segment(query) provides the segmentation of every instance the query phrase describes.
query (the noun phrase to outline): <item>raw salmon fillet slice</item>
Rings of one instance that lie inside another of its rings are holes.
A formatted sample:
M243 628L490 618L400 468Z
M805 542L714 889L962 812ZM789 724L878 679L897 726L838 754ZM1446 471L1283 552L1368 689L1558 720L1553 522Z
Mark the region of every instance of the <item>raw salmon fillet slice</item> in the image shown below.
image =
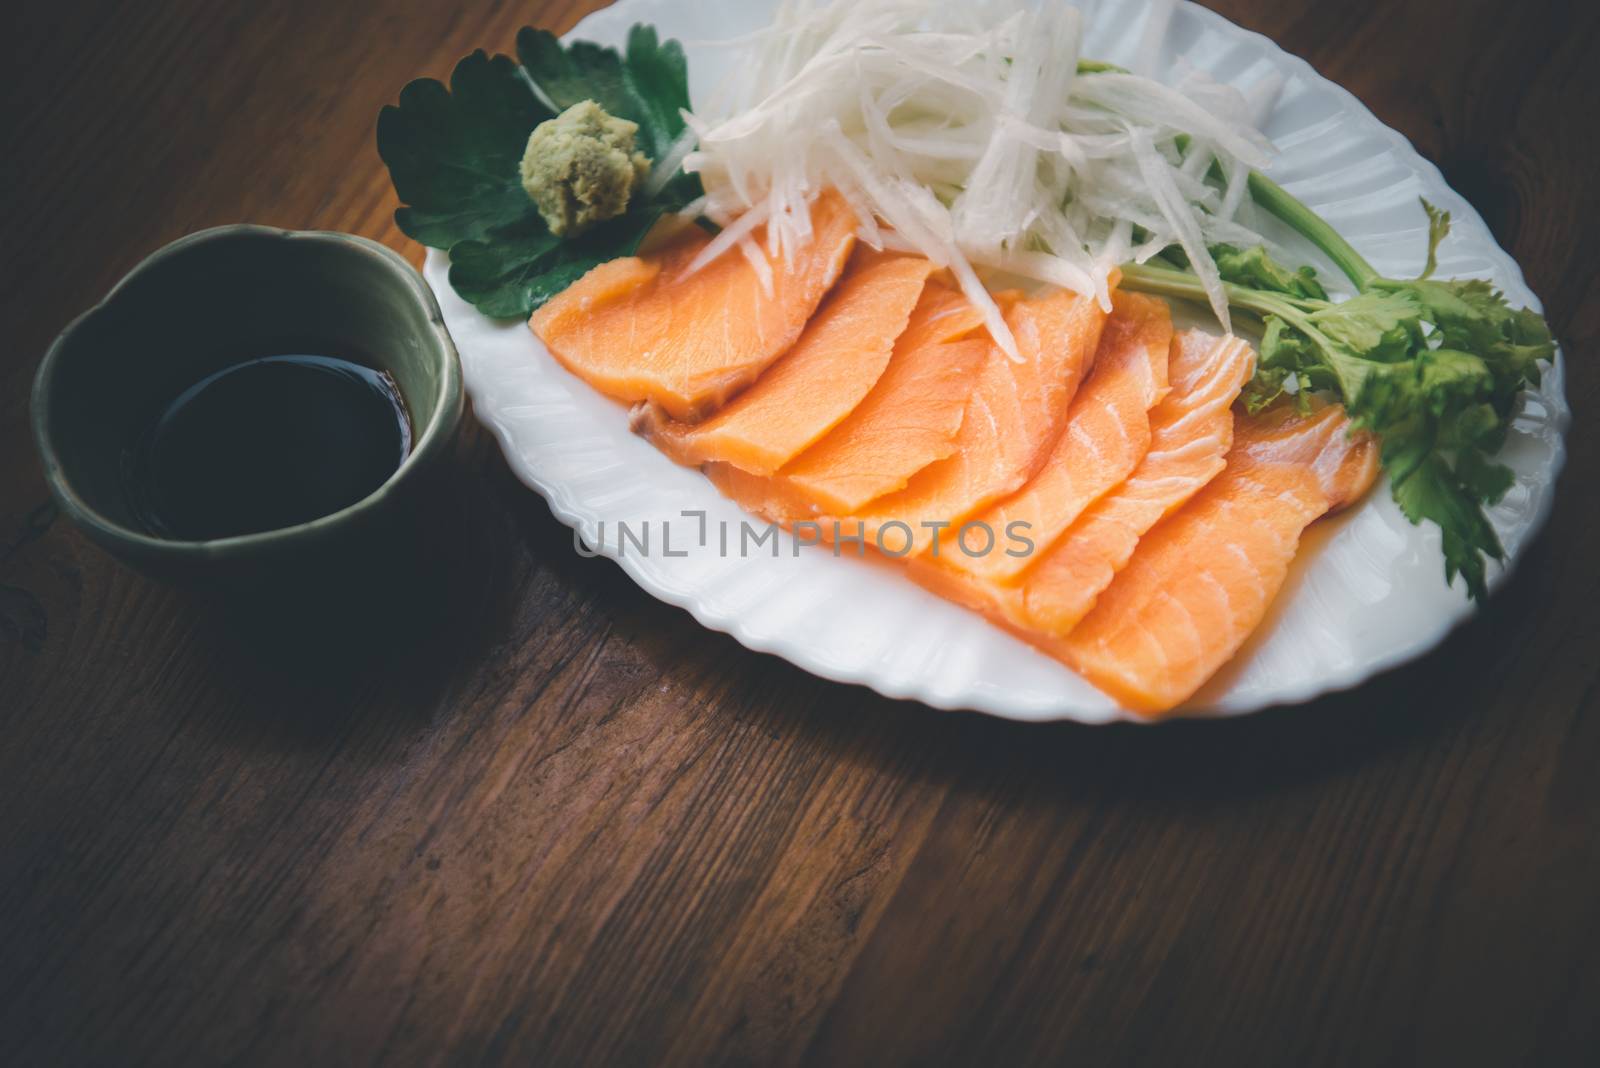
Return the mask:
M720 463L707 464L705 472L723 493L751 512L785 525L822 514L846 514L883 495L902 488L917 471L952 453L977 370L990 353L987 339L960 340L982 329L982 315L955 289L936 280L927 283L906 329L896 342L887 368L859 405L840 424L769 479Z
M985 524L995 539L990 552L970 557L959 550L941 553L935 564L952 568L982 582L1014 583L1042 552L1049 548L1093 502L1122 483L1143 458L1151 443L1150 410L1168 391L1168 359L1173 333L1169 309L1163 300L1117 290L1089 375L1068 409L1065 429L1041 470L1017 492L968 521ZM1018 556L1006 553L1013 524L1032 542L1033 551Z
M947 556L937 563L923 557L910 562L910 575L918 582L942 596L973 609L1030 640L1065 635L1093 607L1095 599L1127 560L1144 532L1183 503L1221 470L1232 439L1232 419L1229 409L1253 369L1253 351L1245 343L1189 330L1171 339L1167 364L1169 390L1148 414L1149 448L1127 479L1091 504L1052 545L1030 555L1019 582L1005 583L947 565L955 558ZM1003 553L1012 543L1004 540L995 551Z
M840 521L852 532L859 529L871 544L884 524L904 524L882 539L884 549L914 556L929 550L939 530L926 524L949 524L949 535L941 540L940 553L949 548L960 521L1017 489L1035 475L1051 453L1065 426L1067 408L1092 363L1107 314L1092 300L1064 290L1013 303L1005 315L1022 357L1014 361L992 345L967 402L953 452L920 471L900 490L876 500Z
M716 410L791 348L840 273L854 245L856 219L841 197L829 190L812 205L813 238L787 265L781 256L766 255L773 288L768 296L756 268L743 256L731 251L685 279L684 270L711 239L697 228L654 256L618 258L593 269L535 312L529 326L562 364L602 393L625 402L653 401L674 418L694 422Z
M1379 449L1370 434L1349 433L1350 423L1341 406L1329 406L1302 417L1289 403L1263 419L1236 416L1235 438L1225 470L1179 511L1149 532L1087 617L1051 650L1086 678L1131 709L1150 714L1166 712L1191 697L1236 652L1260 622L1283 583L1303 530L1313 521L1362 497L1376 477Z
M1025 571L1018 595L1007 599L1007 614L1030 630L1058 636L1067 634L1094 606L1097 598L1127 561L1144 533L1187 501L1222 470L1232 441L1233 420L1229 409L1254 369L1254 350L1239 338L1220 338L1191 329L1175 336L1169 358L1170 391L1150 412L1151 441L1146 455L1123 483L1088 507L1073 525Z
M721 460L752 474L768 476L819 439L853 411L879 379L888 364L897 339L905 330L935 265L925 258L882 254L863 247L856 250L846 270L791 348L750 387L701 423L678 422L653 401L640 402L633 411L630 425L678 463L690 466Z

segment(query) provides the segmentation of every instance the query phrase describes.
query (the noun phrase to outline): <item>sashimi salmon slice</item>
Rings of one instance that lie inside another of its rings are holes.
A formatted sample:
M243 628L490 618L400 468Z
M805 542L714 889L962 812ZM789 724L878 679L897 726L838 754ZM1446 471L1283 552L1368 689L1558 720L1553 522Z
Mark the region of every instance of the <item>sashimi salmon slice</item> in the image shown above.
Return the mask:
M1234 431L1230 408L1254 369L1254 350L1240 338L1219 338L1191 329L1175 336L1169 358L1170 391L1150 413L1151 440L1143 459L1123 483L1090 505L1054 545L1037 556L1007 607L1011 616L1029 629L1057 636L1068 634L1089 611L1132 554L1141 537L1163 518L1179 508L1223 469Z
M1117 290L1089 375L1067 412L1066 428L1040 471L1020 490L968 521L982 524L993 534L990 550L971 557L960 550L943 552L939 558L919 558L913 563L949 567L982 582L1014 583L1041 552L1051 547L1090 504L1123 482L1147 453L1151 437L1149 410L1168 392L1168 357L1173 334L1170 313L1163 300ZM1010 545L1013 529L1031 543L1031 551L1011 553L1001 548Z
M786 526L822 514L845 514L904 486L917 471L951 454L978 368L990 353L987 340L968 337L983 328L982 314L955 289L935 280L927 283L905 330L896 341L888 366L860 404L831 431L768 479L723 463L709 463L704 470L721 491L749 511Z
M904 332L935 265L926 258L883 254L859 246L844 273L792 347L747 389L702 423L675 421L655 401L642 401L632 412L631 425L675 461L689 467L720 460L752 474L769 476L829 431L856 408L885 370L898 337Z
M686 278L685 270L711 239L697 228L655 255L619 258L596 267L533 313L529 326L562 364L602 393L625 402L654 401L674 419L697 422L733 397L791 348L844 267L855 242L856 218L841 197L832 190L822 193L811 207L812 240L786 263L783 257L764 253L771 276L771 294L764 290L761 274L743 255L728 252Z
M923 559L911 561L910 576L934 592L982 613L1031 641L1066 635L1093 606L1097 597L1131 556L1140 537L1166 515L1178 508L1221 470L1233 437L1230 408L1253 369L1253 350L1237 338L1220 339L1198 331L1186 331L1171 338L1167 362L1168 390L1148 413L1149 447L1128 477L1085 509L1052 545L1029 555L1019 581L1007 583L948 566Z
M940 538L939 552L948 551L962 520L1022 486L1040 470L1064 429L1068 405L1092 363L1107 314L1091 299L1063 290L1035 298L1019 300L1008 309L1005 318L1018 345L1021 360L1011 360L996 346L991 346L966 405L953 452L918 472L902 489L882 497L841 519L841 524L894 555L917 555L934 547L934 538Z
M1281 588L1302 533L1311 522L1362 497L1376 478L1379 451L1374 437L1352 432L1343 408L1332 405L1302 417L1289 404L1264 419L1236 416L1235 438L1225 470L1179 511L1145 535L1129 562L1100 597L1093 611L1051 650L1091 682L1131 709L1149 714L1167 712L1192 696L1241 647Z

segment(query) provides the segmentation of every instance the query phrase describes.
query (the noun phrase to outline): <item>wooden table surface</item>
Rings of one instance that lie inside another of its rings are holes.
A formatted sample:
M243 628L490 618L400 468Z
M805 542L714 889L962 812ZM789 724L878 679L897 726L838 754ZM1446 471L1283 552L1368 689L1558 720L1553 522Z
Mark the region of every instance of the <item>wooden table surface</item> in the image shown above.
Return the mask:
M1597 391L1600 6L1576 2L1227 0L1216 5L1347 86L1440 166L1519 260L1565 344L1576 425L1551 524L1490 608L1426 659L1343 695L1230 723L1138 728L1032 727L887 701L750 652L639 591L610 561L580 559L539 498L516 484L485 434L469 425L455 459L463 522L416 609L327 656L230 625L108 560L50 506L28 430L27 386L48 340L149 250L198 227L240 221L362 232L421 260L390 219L396 202L373 146L374 116L411 76L440 75L475 45L507 50L520 23L569 28L584 4L307 1L242 4L26 0L4 35L3 349L0 353L0 1060L7 1064L731 1063L1600 1064L1600 598Z

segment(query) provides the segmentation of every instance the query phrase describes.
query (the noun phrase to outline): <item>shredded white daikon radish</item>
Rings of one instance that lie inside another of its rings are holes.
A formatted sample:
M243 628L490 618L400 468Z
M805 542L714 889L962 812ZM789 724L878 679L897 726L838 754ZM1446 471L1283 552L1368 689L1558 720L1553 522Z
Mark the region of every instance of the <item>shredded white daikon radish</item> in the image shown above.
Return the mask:
M1243 93L1177 61L1170 86L1155 77L1173 4L1159 2L1139 38L1137 75L1090 63L1080 71L1081 13L1059 0L1029 6L1017 0L948 3L918 0L785 0L771 26L730 44L734 72L705 107L685 116L688 128L670 160L701 176L706 194L689 209L726 227L689 266L691 272L733 248L761 261L756 228L766 224L766 254L788 260L811 239L809 204L822 188L836 187L858 217L860 239L873 247L915 251L950 270L1000 346L1015 359L1016 345L975 267L1080 292L1109 308L1111 280L1119 265L1180 247L1204 285L1219 321L1229 323L1223 287L1207 243L1261 241L1240 217L1249 171L1266 165L1271 146L1257 127L1282 83L1268 80Z
M653 164L643 189L645 196L654 197L678 171L687 155L695 146L697 135L693 129L686 127L674 141L662 158Z

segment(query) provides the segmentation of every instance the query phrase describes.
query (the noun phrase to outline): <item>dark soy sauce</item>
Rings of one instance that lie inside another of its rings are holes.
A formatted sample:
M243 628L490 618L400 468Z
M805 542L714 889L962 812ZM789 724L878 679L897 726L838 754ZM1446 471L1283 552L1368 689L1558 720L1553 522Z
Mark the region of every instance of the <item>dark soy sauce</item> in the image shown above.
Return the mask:
M128 470L131 503L141 520L157 535L184 540L203 540L261 532L299 524L336 512L368 496L393 474L411 450L412 431L403 399L391 375L342 358L312 355L278 355L244 361L214 373L184 391L164 409L136 448Z

